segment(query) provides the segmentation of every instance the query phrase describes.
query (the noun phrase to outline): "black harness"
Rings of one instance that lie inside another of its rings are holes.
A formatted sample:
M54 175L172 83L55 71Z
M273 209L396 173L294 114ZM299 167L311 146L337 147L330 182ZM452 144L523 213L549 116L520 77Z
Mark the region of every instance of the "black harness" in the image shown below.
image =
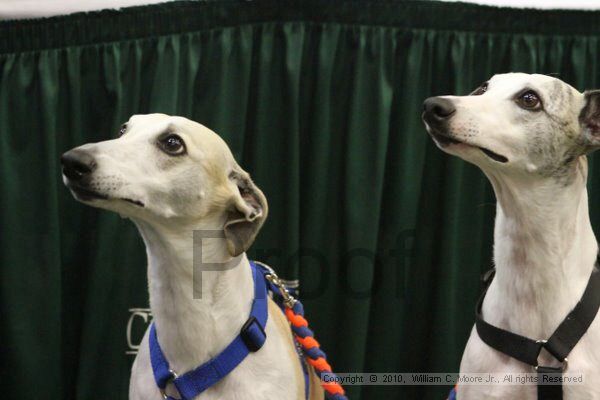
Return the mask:
M485 288L478 302L476 312L476 327L479 337L489 346L513 358L530 365L537 371L538 383L537 388L538 400L562 400L562 380L553 385L548 383L556 381L556 375L560 378L567 367L567 357L585 333L595 318L600 305L600 285L599 256L593 269L585 290L580 300L547 340L534 340L494 326L484 321L482 313L482 306L487 290L493 279L495 272L494 268L484 275ZM560 367L542 366L538 364L538 358L542 348L547 351L562 364Z

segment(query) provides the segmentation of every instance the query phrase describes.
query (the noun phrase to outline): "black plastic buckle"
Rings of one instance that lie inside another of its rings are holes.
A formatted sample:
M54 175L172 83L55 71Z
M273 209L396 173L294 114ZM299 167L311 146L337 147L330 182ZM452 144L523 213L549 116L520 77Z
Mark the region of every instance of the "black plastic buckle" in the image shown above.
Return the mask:
M251 316L245 323L241 329L240 335L243 341L247 347L251 352L255 352L260 349L263 345L266 339L266 334L264 329L255 317Z

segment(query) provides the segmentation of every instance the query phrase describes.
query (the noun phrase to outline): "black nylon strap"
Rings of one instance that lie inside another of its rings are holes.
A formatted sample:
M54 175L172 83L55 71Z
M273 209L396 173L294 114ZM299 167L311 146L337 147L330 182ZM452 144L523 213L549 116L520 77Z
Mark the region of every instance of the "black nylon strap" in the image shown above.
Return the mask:
M538 372L538 379L542 379L549 373L562 373L563 368L539 366L537 360L540 352L543 347L559 361L564 363L568 355L585 333L595 318L600 306L600 273L598 269L600 254L591 274L584 292L580 300L573 309L561 323L547 341L533 340L528 338L494 326L484 321L482 314L483 302L489 286L494 276L493 271L486 274L484 290L478 302L476 310L476 327L479 337L489 346L520 361L535 367ZM562 385L540 385L538 380L538 400L562 400Z
M538 400L562 400L562 383L555 383L554 379L562 377L562 368L548 367L543 367L541 366L537 368L538 385L537 388L538 394Z
M483 341L491 347L520 361L533 366L537 366L537 359L542 347L543 343L496 327L483 320L482 311L483 302L489 286L494 276L494 270L487 271L484 281L484 290L479 299L476 310L476 325L477 333Z
M487 323L482 318L477 318L476 325L477 333L484 342L491 347L520 361L533 366L537 366L537 359L543 345L542 343L508 331L503 331L500 335L498 332L499 328Z

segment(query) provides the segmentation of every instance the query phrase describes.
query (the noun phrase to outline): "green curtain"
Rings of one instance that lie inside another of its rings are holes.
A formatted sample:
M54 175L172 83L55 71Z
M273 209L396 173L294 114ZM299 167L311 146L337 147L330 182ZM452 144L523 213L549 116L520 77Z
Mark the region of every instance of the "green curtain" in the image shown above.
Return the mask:
M11 398L50 399L126 399L131 356L127 338L128 321L134 345L146 324L129 309L148 307L144 245L130 222L75 202L62 184L58 155L76 145L111 138L131 114L157 112L187 116L219 132L268 197L272 212L250 254L269 263L287 278L300 278L307 315L337 372L457 371L461 354L472 325L481 272L490 266L495 203L490 186L478 169L438 151L427 136L420 121L421 103L430 94L467 93L495 72L518 71L554 74L581 90L598 86L600 47L600 12L525 11L423 1L233 0L175 3L27 21L0 22L0 282L2 394ZM444 399L448 387L347 386L352 399ZM599 227L600 170L591 162L590 201L594 226Z

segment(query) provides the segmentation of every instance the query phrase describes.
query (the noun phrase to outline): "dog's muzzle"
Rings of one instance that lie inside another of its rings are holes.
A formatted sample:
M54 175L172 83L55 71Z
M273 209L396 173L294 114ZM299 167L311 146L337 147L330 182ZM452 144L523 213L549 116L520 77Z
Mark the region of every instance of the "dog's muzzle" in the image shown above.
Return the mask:
M126 197L110 197L107 194L97 191L98 185L93 183L94 172L97 168L97 163L93 155L86 151L78 148L65 152L60 159L62 166L62 172L65 178L65 184L70 189L77 199L82 201L103 200L121 200L132 204L139 207L145 207L144 202L139 200Z
M456 113L456 109L452 101L442 97L431 97L424 100L422 118L428 128L428 132L442 148L452 144L458 144L463 143L473 147L478 148L486 155L493 160L497 162L504 163L508 162L508 158L502 155L496 153L486 148L470 143L459 140L449 134L448 123L452 116Z

